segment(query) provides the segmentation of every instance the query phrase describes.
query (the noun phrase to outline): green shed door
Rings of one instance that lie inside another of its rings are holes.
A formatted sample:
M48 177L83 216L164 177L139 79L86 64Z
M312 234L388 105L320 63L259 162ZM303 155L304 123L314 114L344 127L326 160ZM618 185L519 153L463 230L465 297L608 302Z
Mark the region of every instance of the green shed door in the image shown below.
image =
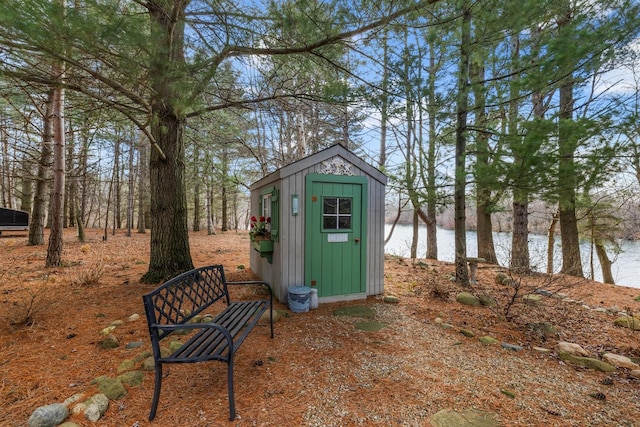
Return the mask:
M317 288L319 297L324 297L366 292L366 205L367 183L364 177L309 174L306 179L306 195L305 278L305 283Z

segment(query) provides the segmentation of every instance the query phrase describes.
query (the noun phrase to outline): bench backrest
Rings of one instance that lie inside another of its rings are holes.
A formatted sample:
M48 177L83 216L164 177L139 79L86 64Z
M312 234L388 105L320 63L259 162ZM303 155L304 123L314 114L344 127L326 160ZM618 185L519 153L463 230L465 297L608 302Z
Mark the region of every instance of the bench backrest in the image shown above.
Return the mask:
M157 334L157 340L171 333L166 331L158 333L151 325L172 324L182 324L186 323L195 316L217 301L223 299L226 304L230 303L224 272L222 265L213 265L188 271L173 278L151 292L147 293L143 297L147 319L152 335Z

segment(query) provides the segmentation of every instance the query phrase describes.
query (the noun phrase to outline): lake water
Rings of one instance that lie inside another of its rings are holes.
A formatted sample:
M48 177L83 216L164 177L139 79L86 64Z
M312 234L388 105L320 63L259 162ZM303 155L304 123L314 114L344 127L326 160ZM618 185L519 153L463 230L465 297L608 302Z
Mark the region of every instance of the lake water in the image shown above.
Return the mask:
M623 252L616 257L612 266L612 271L616 284L626 286L640 288L640 242L623 241L622 246ZM405 257L409 257L412 234L412 226L406 225L397 225L390 241L385 247L385 253ZM529 235L529 246L531 266L538 271L546 271L547 243L547 235ZM438 244L438 256L440 261L454 261L455 255L454 231L439 228L437 232ZM497 256L500 264L506 267L509 263L511 240L511 233L494 233L494 242ZM589 278L591 274L590 261L590 243L585 241L581 245L581 253L585 276ZM476 233L470 230L467 234L467 257L477 257ZM419 234L418 257L423 258L426 253L426 227L420 227ZM556 236L554 271L558 271L561 267L561 249L559 236ZM602 277L599 263L594 251L593 255L594 261L594 280L602 281ZM389 233L391 226L385 224L385 237ZM609 258L614 257L610 253Z

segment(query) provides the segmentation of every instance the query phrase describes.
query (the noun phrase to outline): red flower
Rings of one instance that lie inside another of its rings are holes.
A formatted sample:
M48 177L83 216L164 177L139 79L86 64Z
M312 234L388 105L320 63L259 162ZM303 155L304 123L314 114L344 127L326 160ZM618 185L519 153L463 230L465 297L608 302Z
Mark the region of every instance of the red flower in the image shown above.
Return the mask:
M270 238L270 228L268 224L272 223L270 217L260 216L257 219L256 216L251 216L250 230L249 234L252 240Z

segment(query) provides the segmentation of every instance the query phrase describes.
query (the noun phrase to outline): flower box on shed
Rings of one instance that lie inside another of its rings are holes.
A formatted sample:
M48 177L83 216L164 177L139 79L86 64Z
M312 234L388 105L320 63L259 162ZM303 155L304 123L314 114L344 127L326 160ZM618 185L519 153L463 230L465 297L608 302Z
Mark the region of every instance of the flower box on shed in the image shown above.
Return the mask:
M266 258L269 263L272 263L272 256L274 248L274 241L265 239L261 239L259 240L252 240L251 245L253 249L260 253L260 256Z

